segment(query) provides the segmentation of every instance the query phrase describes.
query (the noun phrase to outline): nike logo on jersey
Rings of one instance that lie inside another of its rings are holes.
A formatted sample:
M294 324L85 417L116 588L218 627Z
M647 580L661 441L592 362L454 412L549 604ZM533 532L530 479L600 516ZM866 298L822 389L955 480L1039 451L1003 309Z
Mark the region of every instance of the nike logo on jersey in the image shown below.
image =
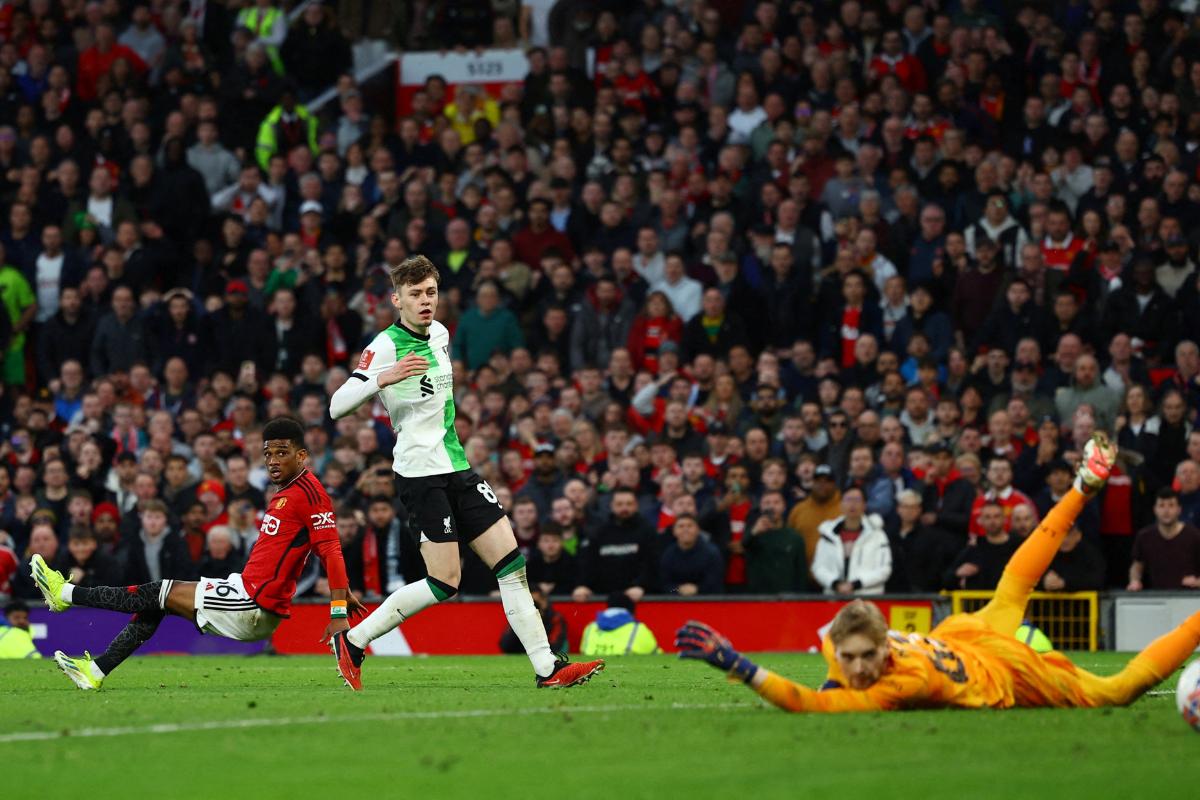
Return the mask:
M310 516L315 530L319 530L336 527L336 522L334 512L321 512Z

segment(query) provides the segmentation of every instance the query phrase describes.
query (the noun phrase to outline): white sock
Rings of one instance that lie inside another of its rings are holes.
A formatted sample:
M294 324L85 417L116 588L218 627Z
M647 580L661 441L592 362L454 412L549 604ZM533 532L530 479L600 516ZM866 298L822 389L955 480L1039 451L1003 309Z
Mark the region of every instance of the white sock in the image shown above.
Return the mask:
M371 641L394 629L407 619L439 601L433 590L425 579L402 587L394 592L373 612L365 619L349 631L347 638L350 643L364 650Z
M60 599L68 604L73 602L73 591L75 587L73 584L68 582L63 584L60 591Z
M519 566L498 579L502 602L509 623L524 647L537 675L541 677L548 677L554 670L556 659L550 647L543 622L529 591L523 557L516 562Z
M95 661L89 661L89 665L90 671L93 677L98 680L103 680L105 674L103 670L99 668Z

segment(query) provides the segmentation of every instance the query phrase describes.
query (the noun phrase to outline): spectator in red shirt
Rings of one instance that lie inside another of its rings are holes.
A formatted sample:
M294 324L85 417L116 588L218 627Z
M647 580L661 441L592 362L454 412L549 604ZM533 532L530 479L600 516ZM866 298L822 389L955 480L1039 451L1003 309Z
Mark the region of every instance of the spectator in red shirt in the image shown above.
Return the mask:
M517 260L530 265L538 265L546 251L551 248L557 249L566 261L573 261L575 257L574 251L567 236L550 225L550 202L542 197L530 201L529 212L529 224L516 233L513 239L513 245Z
M869 65L869 71L878 80L889 74L895 75L905 90L911 93L924 92L928 84L924 67L915 56L905 52L902 38L898 29L885 32L882 41L882 51L872 58Z
M107 74L115 62L120 59L125 59L139 76L147 71L147 66L137 54L130 48L117 42L114 29L111 24L104 22L96 27L95 44L80 54L78 65L77 92L80 101L91 101L97 98L99 80Z
M633 320L628 339L628 348L636 370L645 370L657 376L659 348L668 342L680 343L682 335L682 321L675 313L668 298L660 291L652 291L647 298L642 310Z

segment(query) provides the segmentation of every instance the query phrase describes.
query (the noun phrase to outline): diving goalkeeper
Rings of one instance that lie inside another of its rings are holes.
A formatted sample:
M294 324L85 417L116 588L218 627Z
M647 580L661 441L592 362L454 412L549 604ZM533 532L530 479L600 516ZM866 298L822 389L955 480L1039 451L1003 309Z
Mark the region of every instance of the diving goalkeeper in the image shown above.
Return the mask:
M1088 443L1073 487L1011 557L991 601L976 613L951 615L928 636L891 632L877 606L861 600L852 601L836 615L822 649L830 669L825 690L817 692L757 666L734 650L730 642L705 624L691 621L678 631L676 641L682 658L702 659L741 680L773 704L790 711L844 712L931 708L1092 707L1128 704L1174 672L1200 644L1200 612L1195 613L1175 630L1157 639L1114 676L1101 677L1081 669L1057 651L1039 654L1013 636L1024 618L1026 603L1082 508L1107 482L1117 449L1100 433Z

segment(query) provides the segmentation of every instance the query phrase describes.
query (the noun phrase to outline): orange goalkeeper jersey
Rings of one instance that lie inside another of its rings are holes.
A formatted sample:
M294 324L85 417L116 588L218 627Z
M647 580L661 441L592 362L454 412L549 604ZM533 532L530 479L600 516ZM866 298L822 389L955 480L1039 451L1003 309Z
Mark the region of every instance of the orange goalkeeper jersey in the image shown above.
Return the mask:
M973 615L952 615L928 635L889 632L890 663L879 681L866 690L835 688L818 691L801 686L771 672L758 690L760 696L789 711L842 712L955 707L965 708L1029 706L1069 706L1094 705L1078 682L1076 667L1063 655L1053 652L1041 655L1012 636L1002 636ZM829 666L828 681L845 687L846 680L835 660L832 644L827 636L823 643L823 654Z

